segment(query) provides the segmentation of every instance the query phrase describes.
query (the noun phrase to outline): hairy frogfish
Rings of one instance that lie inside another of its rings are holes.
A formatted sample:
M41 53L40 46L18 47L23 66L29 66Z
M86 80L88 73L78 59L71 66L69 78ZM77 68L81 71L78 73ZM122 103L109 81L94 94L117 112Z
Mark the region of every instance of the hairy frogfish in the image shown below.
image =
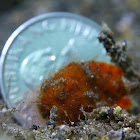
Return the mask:
M126 87L125 83L123 79L124 72L123 69L117 66L103 62L87 61L88 62L76 63L71 63L67 65L62 68L52 76L45 80L43 82L40 89L39 99L41 103L42 104L38 105L38 109L42 117L47 120L49 117L50 112L51 108L55 105L58 109L58 116L57 121L59 124L66 123L74 122L75 123L79 121L79 119L84 119L84 116L81 110L81 106L86 112L91 112L94 108L102 106L112 106L116 104L122 107L122 108L129 109L132 105L131 101L127 96L129 92Z

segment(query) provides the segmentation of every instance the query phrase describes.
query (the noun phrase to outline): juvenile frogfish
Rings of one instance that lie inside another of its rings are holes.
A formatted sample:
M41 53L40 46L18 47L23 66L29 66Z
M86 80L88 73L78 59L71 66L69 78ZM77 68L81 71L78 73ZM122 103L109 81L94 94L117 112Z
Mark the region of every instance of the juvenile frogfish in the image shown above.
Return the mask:
M51 108L55 105L58 109L58 118L57 120L58 124L67 123L69 124L71 122L77 123L80 119L84 119L84 116L81 110L81 106L86 112L91 112L94 108L105 105L106 106L111 106L116 104L121 106L122 108L129 109L131 106L131 101L126 97L129 93L129 92L126 87L123 78L124 73L123 69L117 66L103 62L87 61L88 62L78 63L71 63L67 65L62 68L52 76L45 80L41 85L39 99L41 103L38 107L40 113L43 118L47 120L49 117Z

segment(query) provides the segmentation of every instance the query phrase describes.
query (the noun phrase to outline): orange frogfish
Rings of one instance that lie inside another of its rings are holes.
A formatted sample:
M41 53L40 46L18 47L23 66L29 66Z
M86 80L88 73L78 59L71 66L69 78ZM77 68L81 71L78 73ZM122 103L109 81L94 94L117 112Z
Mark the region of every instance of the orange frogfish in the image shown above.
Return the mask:
M127 89L124 82L123 77L124 73L123 69L117 66L103 62L87 61L89 62L77 63L71 63L67 65L62 68L52 76L44 81L41 86L40 92L39 99L41 103L38 107L39 111L43 118L47 120L49 117L51 108L55 105L58 109L58 117L57 121L59 124L66 123L75 122L75 123L79 121L79 118L84 120L84 116L81 110L82 106L85 112L91 112L94 108L102 106L111 106L116 104L121 106L122 108L129 109L132 105L130 100L125 96L127 96L129 91Z

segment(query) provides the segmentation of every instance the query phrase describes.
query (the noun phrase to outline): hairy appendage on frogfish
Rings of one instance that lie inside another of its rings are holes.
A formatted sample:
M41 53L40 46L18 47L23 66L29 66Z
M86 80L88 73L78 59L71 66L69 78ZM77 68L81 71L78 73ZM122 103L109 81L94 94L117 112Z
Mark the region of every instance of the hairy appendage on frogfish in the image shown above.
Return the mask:
M128 95L128 92L122 79L124 73L122 69L112 64L108 64L103 62L88 61L90 62L78 63L71 63L61 69L51 77L44 81L41 86L40 92L39 99L41 103L38 107L40 113L45 120L49 119L49 116L51 108L55 105L58 109L58 117L57 122L60 124L65 122L69 124L71 122L75 122L75 123L79 121L79 118L84 120L84 116L81 110L82 106L85 112L91 112L93 108L95 108L99 106L104 106L102 105L111 106L117 104L127 109L131 106L131 102L124 96ZM127 102L127 105L125 105L125 102Z

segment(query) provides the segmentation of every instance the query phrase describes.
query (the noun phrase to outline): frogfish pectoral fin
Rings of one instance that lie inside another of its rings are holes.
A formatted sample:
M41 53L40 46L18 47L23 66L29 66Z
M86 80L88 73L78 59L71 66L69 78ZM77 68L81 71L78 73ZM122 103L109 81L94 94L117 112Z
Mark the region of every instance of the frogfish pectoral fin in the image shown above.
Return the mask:
M132 103L131 99L127 98L129 97L124 96L119 100L118 100L116 104L123 108L124 109L130 109L132 107Z

